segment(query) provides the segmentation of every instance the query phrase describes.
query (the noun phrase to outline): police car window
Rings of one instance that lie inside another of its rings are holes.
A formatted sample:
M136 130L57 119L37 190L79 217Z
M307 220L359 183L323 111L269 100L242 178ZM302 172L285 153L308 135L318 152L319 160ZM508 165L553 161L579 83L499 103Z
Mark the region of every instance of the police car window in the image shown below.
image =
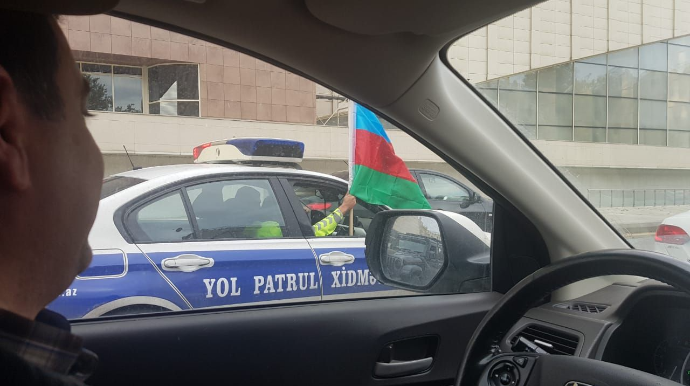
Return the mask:
M424 173L420 173L420 177L427 193L427 198L434 200L453 201L460 201L467 200L470 196L468 191L463 188L459 185L448 179L435 175Z
M178 190L155 200L134 211L130 216L130 231L133 235L135 241L144 242L174 242L188 240L193 237L193 230L185 209L182 197Z
M294 180L289 180L295 193L302 204L302 208L306 214L311 225L315 225L330 215L333 211L339 207L346 192L346 188L339 189L330 185L310 181ZM353 235L361 237L365 235L375 214L383 209L359 200L354 210L354 230ZM349 236L348 227L350 222L346 220L332 233L327 236Z
M279 238L286 234L286 225L281 211L270 184L267 180L237 180L210 182L193 186L186 188L199 231L199 239L211 240L216 239L243 239L266 238Z
M137 178L118 176L113 176L103 180L101 195L101 199L106 198L118 192L125 190L129 188L145 181L145 180Z

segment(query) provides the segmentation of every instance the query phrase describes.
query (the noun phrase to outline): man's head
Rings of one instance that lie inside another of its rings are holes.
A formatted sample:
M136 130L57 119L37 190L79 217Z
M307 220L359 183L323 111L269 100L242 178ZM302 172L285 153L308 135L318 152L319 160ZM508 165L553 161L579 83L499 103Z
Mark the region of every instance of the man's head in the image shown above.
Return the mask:
M92 257L87 238L97 210L103 173L102 157L85 124L87 85L77 69L66 40L52 16L0 10L0 265L0 307L31 318L71 283L75 275L88 266Z
M258 209L261 205L261 199L259 191L253 188L248 186L239 188L234 198L243 204L241 205L245 208Z

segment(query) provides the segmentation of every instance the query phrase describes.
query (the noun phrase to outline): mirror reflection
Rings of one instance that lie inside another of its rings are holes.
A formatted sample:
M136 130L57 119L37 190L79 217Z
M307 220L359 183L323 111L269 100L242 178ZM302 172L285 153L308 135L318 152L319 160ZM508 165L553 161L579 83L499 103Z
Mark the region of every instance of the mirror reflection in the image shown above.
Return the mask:
M389 279L400 283L417 287L424 287L429 285L440 272L444 262L444 253L439 226L434 218L423 216L398 216L390 219L385 227L384 240L388 240L382 247L382 272Z

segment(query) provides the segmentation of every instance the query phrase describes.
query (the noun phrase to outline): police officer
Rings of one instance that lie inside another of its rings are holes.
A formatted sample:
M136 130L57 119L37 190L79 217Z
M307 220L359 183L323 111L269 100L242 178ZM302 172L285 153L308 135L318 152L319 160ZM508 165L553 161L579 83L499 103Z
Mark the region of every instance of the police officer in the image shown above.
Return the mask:
M343 220L349 211L355 207L357 202L355 197L347 193L343 199L342 204L334 211L329 215L312 226L315 236L320 237L327 236L333 233L337 227ZM258 221L250 227L245 228L244 232L245 236L252 238L278 238L283 236L281 227L277 221ZM309 211L306 206L304 210ZM238 190L238 197L240 193Z
M347 193L343 199L342 203L338 208L325 218L312 226L314 231L315 236L320 237L327 236L333 233L337 227L343 220L349 211L351 210L356 206L357 202L355 197L348 193Z

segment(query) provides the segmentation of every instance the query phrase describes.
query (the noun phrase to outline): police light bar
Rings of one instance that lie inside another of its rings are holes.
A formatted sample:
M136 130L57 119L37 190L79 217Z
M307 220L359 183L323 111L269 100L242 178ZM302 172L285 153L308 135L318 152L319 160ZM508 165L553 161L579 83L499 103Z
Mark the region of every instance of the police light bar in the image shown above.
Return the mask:
M304 143L297 141L280 139L260 138L239 138L241 139L221 140L203 144L193 148L194 163L221 163L225 162L234 163L259 162L280 163L298 163L302 161L304 150Z

